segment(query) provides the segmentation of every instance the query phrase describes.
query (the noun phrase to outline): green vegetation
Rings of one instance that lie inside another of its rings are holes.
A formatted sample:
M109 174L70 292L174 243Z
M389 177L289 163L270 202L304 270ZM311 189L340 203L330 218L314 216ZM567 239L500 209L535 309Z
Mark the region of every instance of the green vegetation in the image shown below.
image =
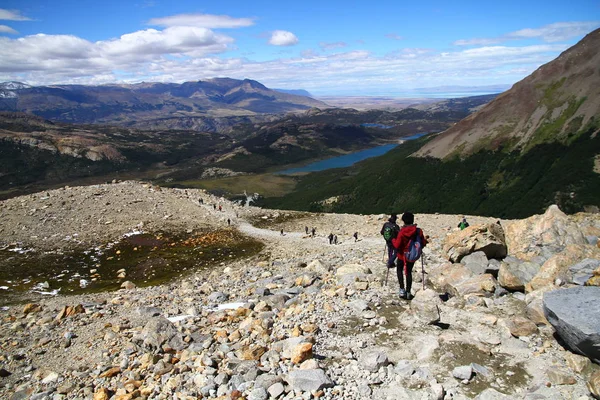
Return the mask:
M526 148L530 149L539 144L548 142L553 140L562 139L571 140L577 135L572 131L573 127L570 127L571 131L566 133L571 137L563 138L559 134L570 118L573 117L581 105L585 102L586 98L577 99L571 98L569 100L566 108L559 117L553 120L548 120L541 125L535 132L533 137ZM546 114L551 114L552 110L551 110Z
M246 175L227 177L215 179L178 181L177 187L184 187L205 189L209 191L222 191L235 194L243 193L245 190L248 194L255 193L259 193L264 196L282 196L290 192L295 188L296 182L293 178L281 175L263 174L258 174L254 175Z
M570 145L556 142L540 144L525 152L481 151L462 160L455 158L445 162L437 159L408 157L430 139L425 137L405 144L380 157L368 160L347 169L337 169L310 174L300 179L294 192L282 197L264 199L262 205L275 208L317 211L360 213L384 213L407 210L418 212L468 213L506 218L519 218L542 212L550 204L557 203L566 212L581 211L584 205L598 204L600 197L600 176L593 172L595 155L600 153L600 137L590 137L600 124L596 122L588 124ZM323 206L320 201L333 196L342 196L339 202Z

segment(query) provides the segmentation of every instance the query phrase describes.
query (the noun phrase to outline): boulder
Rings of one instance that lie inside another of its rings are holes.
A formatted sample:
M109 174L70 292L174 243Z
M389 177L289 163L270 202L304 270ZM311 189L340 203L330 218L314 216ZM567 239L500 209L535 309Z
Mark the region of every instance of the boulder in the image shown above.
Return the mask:
M174 324L162 316L157 318L150 318L142 330L141 335L141 339L145 348L152 350L161 350L164 346L178 351L185 349L187 345L183 340Z
M322 369L299 369L290 371L287 377L287 381L293 390L304 392L315 391L335 386Z
M596 399L600 399L600 371L597 371L593 374L592 374L587 383L587 387L590 392Z
M292 351L291 360L292 364L299 364L306 360L312 358L313 354L312 352L313 348L313 344L308 342L298 344Z
M507 320L506 325L510 331L511 334L516 337L529 336L533 334L538 332L537 325L529 319L522 317L515 317Z
M590 360L586 357L576 354L569 352L565 353L565 360L568 367L572 370L577 373L581 373L587 368L591 365Z
M505 224L506 244L510 254L524 260L532 260L535 256L542 255L545 248L549 248L551 252L555 253L560 251L566 246L570 244L576 244L583 245L588 243L578 224L572 220L555 205L551 205L543 215L537 215L521 220L509 222Z
M568 371L566 371L554 366L552 366L547 369L546 373L550 381L554 385L572 385L577 382L573 374Z
M548 287L528 293L525 298L526 306L526 317L538 325L550 325L546 318L544 314L543 303L543 297L545 293L552 290L552 289Z
M360 360L360 364L367 370L371 372L377 372L380 368L388 365L389 363L388 357L385 353L378 351L367 352L364 356L362 356Z
M511 291L524 291L525 285L531 281L541 268L541 265L531 262L516 263L512 262L502 262L498 274L498 281L501 286Z
M489 258L504 258L507 254L507 249L502 226L497 223L488 223L490 224L477 225L471 226L461 231L457 231L446 238L443 249L448 256L448 259L453 262L459 262L466 256L475 252L482 251Z
M474 276L473 272L460 263L446 263L439 267L440 268L432 269L429 273L428 278L432 285L439 291L445 293L450 293L451 289L450 288Z
M302 336L297 337L293 337L276 342L271 346L271 349L281 354L281 357L285 359L291 359L294 349L303 343L311 343L310 338Z
M340 276L352 274L372 274L371 270L366 266L365 266L358 264L348 264L338 268L336 271L336 276L340 277Z
M579 287L552 291L545 294L543 300L544 313L547 319L552 325L557 333L574 352L587 356L596 363L600 363L600 300L600 287L591 286Z
M580 285L584 285L594 276L594 272L600 267L600 259L596 259L586 258L580 262L569 267L569 271L572 275L571 282Z
M470 294L474 294L488 297L492 296L495 291L498 284L495 278L490 274L484 274L482 275L477 275L454 285L449 285L449 293L455 296L465 296Z
M483 274L487 272L489 263L486 254L482 251L478 251L465 256L461 261L462 265L463 264L470 270L475 274Z
M410 304L410 308L415 315L415 317L426 324L430 324L440 321L440 315L438 306L442 304L442 302L437 292L430 289L423 290L419 290L414 297Z
M465 366L460 366L453 369L452 374L453 377L460 380L470 380L472 375L473 375L473 370L470 364Z
M547 286L554 286L557 281L568 282L571 280L571 274L568 268L586 258L600 258L600 253L597 248L587 245L571 244L566 246L563 251L550 257L542 266L540 270L530 282L525 287L526 291L532 291Z

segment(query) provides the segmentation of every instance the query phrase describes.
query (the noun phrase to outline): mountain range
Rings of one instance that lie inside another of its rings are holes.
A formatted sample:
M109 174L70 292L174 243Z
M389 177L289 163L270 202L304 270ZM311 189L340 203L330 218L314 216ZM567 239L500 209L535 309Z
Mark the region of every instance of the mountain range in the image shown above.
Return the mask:
M203 131L225 129L238 123L260 121L265 119L264 114L281 114L308 110L313 107L328 107L325 103L303 95L291 94L269 89L260 83L249 79L241 80L226 78L217 78L204 81L186 82L181 84L171 83L147 83L92 86L76 85L30 86L11 81L0 85L0 110L24 112L34 114L49 120L82 124L106 124L136 127L147 129L194 129Z

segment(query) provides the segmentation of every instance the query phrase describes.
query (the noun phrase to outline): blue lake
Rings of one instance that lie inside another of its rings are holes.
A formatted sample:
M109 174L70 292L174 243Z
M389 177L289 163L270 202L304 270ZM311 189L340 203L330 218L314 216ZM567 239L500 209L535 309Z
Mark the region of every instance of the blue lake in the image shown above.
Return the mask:
M370 158L382 155L386 153L399 145L400 144L395 143L375 147L340 156L335 157L311 163L302 167L288 169L276 172L276 174L285 175L289 175L297 173L303 173L321 171L333 168L339 168L348 167L360 161ZM402 138L402 140L414 140L428 133L422 133Z

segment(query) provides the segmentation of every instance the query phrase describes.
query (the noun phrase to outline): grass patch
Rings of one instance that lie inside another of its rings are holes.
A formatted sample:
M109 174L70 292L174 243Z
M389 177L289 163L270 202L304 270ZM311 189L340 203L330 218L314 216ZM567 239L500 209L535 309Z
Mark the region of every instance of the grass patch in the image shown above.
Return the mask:
M269 174L257 174L253 175L244 175L206 180L191 180L172 182L169 184L193 188L204 189L210 191L221 190L233 194L239 194L245 191L248 193L258 193L264 196L271 197L279 197L287 194L293 191L296 186L296 180L291 177Z

